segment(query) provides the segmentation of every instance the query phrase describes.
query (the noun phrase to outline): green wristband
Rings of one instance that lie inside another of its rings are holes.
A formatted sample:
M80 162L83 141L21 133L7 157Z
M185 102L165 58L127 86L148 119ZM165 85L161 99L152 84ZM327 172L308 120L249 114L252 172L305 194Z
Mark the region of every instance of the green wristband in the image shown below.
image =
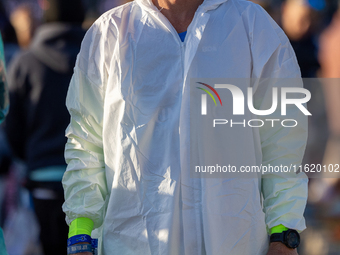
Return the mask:
M70 225L69 230L68 238L72 237L72 236L84 234L91 236L91 233L93 229L94 224L92 220L88 218L82 217L80 218L78 218L72 221Z
M282 233L283 231L287 231L288 229L288 228L281 224L272 228L271 229L270 234L278 233Z

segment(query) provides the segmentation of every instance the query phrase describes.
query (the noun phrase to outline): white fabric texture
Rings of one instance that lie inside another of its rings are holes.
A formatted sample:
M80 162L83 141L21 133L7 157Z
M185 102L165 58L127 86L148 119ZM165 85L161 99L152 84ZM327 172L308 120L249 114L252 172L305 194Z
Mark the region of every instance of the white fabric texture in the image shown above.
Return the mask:
M74 71L67 98L67 106L71 115L71 121L66 133L68 140L65 151L65 155L68 166L63 178L66 200L63 206L68 224L77 217L86 217L94 220L94 228L103 227L100 254L111 255L150 255L226 255L265 254L268 248L268 229L280 224L301 231L305 229L303 214L307 197L307 178L289 178L279 175L274 178L235 178L231 179L213 178L190 178L189 167L189 78L299 78L300 72L294 53L284 33L261 7L248 1L234 0L205 0L197 10L193 20L188 28L185 41L181 42L177 33L168 21L149 0L135 0L135 1L113 9L102 15L89 30L84 38ZM225 159L241 162L245 159L254 164L301 164L307 137L307 124L298 129L270 129L246 135L250 145L244 147L241 154L226 153ZM232 133L228 136L241 136Z

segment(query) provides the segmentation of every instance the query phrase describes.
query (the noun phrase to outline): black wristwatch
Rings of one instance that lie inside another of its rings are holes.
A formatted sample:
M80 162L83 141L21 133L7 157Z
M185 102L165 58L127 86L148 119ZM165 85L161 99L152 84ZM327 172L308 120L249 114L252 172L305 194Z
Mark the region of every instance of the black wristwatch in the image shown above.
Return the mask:
M299 233L295 230L291 229L286 230L288 231L284 231L281 233L275 233L270 236L270 242L281 242L287 246L289 248L296 248L299 246L300 242L300 237Z

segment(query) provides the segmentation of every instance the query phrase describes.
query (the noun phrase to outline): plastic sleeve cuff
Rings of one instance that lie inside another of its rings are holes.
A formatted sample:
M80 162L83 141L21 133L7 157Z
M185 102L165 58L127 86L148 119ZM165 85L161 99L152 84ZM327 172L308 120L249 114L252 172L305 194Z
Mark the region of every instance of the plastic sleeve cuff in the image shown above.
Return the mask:
M78 218L72 221L70 225L69 230L68 238L69 238L76 235L81 235L83 234L91 236L91 233L93 229L94 224L92 220L88 218L80 217L82 218Z
M271 227L270 234L278 233L282 233L283 231L287 231L288 229L288 228L281 224L277 226L276 226L272 228Z

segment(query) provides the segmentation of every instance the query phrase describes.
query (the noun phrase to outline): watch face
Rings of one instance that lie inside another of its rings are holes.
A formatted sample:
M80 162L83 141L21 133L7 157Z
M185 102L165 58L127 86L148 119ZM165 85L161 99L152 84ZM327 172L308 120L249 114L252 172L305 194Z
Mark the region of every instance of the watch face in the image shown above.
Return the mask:
M287 233L286 238L287 246L291 248L297 248L299 246L300 242L300 237L297 231L293 230L291 230Z

